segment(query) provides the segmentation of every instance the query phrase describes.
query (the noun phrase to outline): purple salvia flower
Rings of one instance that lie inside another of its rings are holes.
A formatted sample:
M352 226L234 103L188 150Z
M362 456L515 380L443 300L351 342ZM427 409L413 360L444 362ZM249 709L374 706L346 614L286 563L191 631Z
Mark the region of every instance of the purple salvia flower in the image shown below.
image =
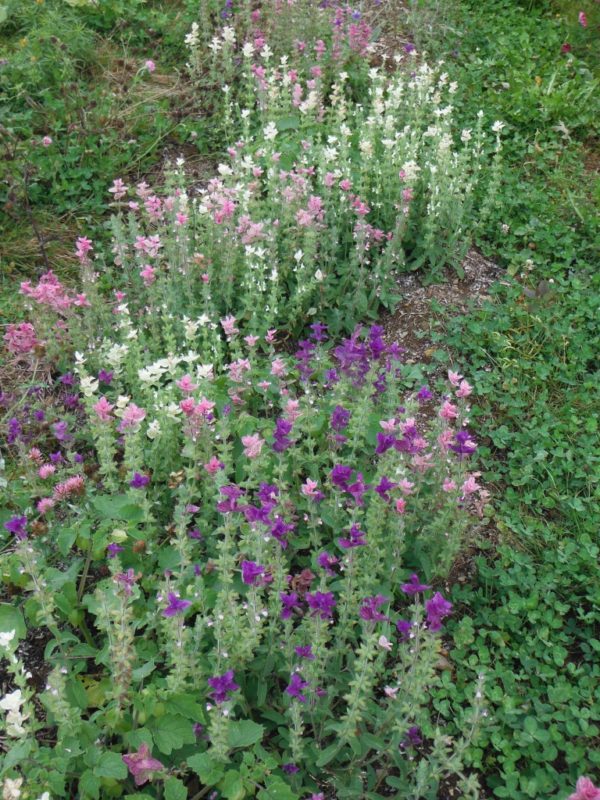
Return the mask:
M285 691L290 696L302 703L306 703L306 696L301 692L310 685L309 682L304 681L299 673L293 673L290 678L290 682Z
M26 526L28 521L26 516L14 516L4 523L4 528L9 532L15 535L18 540L25 540L27 536Z
M352 468L342 465L335 465L330 474L332 483L337 487L345 491L348 491L348 481L350 480L352 473Z
M162 616L169 618L185 613L186 609L191 606L191 601L185 600L181 600L178 595L172 592L168 592L168 606L162 611Z
M397 484L389 480L386 476L382 476L382 477L379 483L375 488L375 492L386 502L390 502L390 498L388 492L395 488Z
M106 369L101 369L98 374L98 382L108 385L112 382L115 373L105 370Z
M410 636L410 632L412 625L410 621L400 619L396 623L396 627L402 641L408 641Z
M288 593L280 592L279 596L283 607L280 615L282 620L289 619L294 614L296 610L301 610L301 607L298 601L299 599L298 594L295 592Z
M287 774L290 775L295 774L299 772L299 767L294 764L290 762L282 765L282 771Z
M348 537L343 537L338 539L338 543L344 550L366 545L367 543L365 539L366 534L359 527L356 523L351 526Z
M312 337L314 341L319 342L326 341L327 337L325 334L327 330L328 326L320 322L316 322L309 326L312 332Z
M314 593L306 593L306 600L308 605L312 610L311 616L319 615L321 619L328 620L332 618L333 614L333 609L336 605L336 602L333 593L330 592L324 593L318 591Z
M228 696L239 689L239 685L234 682L234 670L228 670L223 676L215 676L208 679L208 684L214 690L208 695L218 704L224 702L229 699Z
M410 575L408 583L402 584L400 588L403 593L410 595L414 595L418 593L426 591L432 587L428 585L421 584L417 574Z
M260 579L266 569L261 565L255 562L244 560L241 564L242 581L247 585L256 586L260 584Z
M314 654L312 653L312 649L310 645L304 646L295 646L295 652L298 657L308 660L314 660L315 658Z
M330 417L330 424L333 430L340 432L346 428L350 419L351 413L343 407L337 404Z
M109 559L115 558L119 553L124 551L124 548L116 543L110 543L107 547L107 554Z
M378 609L383 605L388 602L388 598L380 594L366 598L363 602L360 609L360 616L363 620L370 621L377 621L388 620L387 616L381 613Z
M135 472L132 478L129 483L130 487L137 489L140 489L145 487L149 484L150 480L148 476L140 474L139 472Z
M432 399L433 395L427 386L422 386L417 395L417 399L421 402L425 402Z
M322 568L323 568L328 575L332 576L336 574L333 568L334 567L339 564L339 559L325 551L317 556L317 564Z
M437 631L441 629L441 620L450 614L452 610L452 603L444 599L440 593L436 592L432 598L425 603L425 607L429 629L432 631Z

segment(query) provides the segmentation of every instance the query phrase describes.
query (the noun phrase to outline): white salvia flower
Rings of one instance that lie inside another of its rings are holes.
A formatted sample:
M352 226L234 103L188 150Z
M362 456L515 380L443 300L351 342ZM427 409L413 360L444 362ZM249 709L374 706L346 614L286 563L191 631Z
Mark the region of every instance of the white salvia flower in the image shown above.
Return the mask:
M98 389L99 385L99 381L89 376L86 376L81 378L80 382L81 390L84 396L89 398L93 396Z
M302 260L303 256L303 251L300 249L295 252L294 257L295 261L299 263Z
M267 43L266 43L260 52L261 57L265 60L269 60L269 59L273 54L273 52Z
M228 44L235 44L235 32L233 28L226 25L222 30L222 37L224 42Z
M351 134L352 132L350 128L347 124L343 123L340 127L340 133L344 138L348 138Z
M498 120L493 123L491 130L495 133L498 133L502 131L505 126L505 123L501 121Z
M25 701L20 689L18 689L4 696L0 701L0 708L10 712L19 711L20 707Z
M202 314L198 319L197 321L200 326L204 326L208 324L210 322L210 318L207 314Z
M121 410L125 408L129 403L131 398L128 396L119 396L116 401L116 407Z
M51 800L51 796L50 796L49 792L45 791L37 800Z
M167 406L165 410L167 417L171 419L176 420L181 413L182 413L180 408L177 403L172 402Z
M0 632L0 648L7 649L14 638L16 634L15 630L7 632Z
M365 155L370 157L373 153L373 146L371 141L367 140L362 140L359 145L360 151Z
M383 635L379 637L378 644L379 646L388 651L391 651L393 646L391 642Z
M253 44L250 42L246 42L242 49L242 53L244 57L249 59L253 57L255 49Z
M161 431L160 424L158 420L153 420L149 425L147 431L147 437L152 440L156 439L160 435Z
M454 81L449 84L449 94L455 94L458 88L458 83Z
M23 782L23 778L20 777L15 779L5 778L2 791L2 800L18 800L21 796L21 792L20 788Z
M218 37L214 37L211 41L208 46L211 51L215 54L219 52L221 48L221 43Z
M471 140L472 138L472 129L463 129L461 132L461 137L460 137L462 142L465 143Z
M405 178L408 180L415 180L417 176L420 171L419 165L413 160L409 160L403 164L401 169L405 174Z
M247 119L250 115L250 113L251 113L249 109L243 109L240 114L243 120Z
M222 163L218 165L217 171L218 171L220 175L225 176L229 176L233 175L233 170L229 165Z
M199 27L197 22L193 22L191 28L190 32L185 36L184 41L186 45L191 48L196 47L199 43Z
M209 380L213 380L213 364L206 364L204 365L198 365L196 368L196 373L199 378L203 378Z
M75 360L77 365L83 365L86 361L85 355L81 353L76 351L75 354Z
M315 272L315 280L320 283L324 280L325 276L323 272L319 269Z
M194 321L184 317L183 319L184 327L184 333L185 337L189 340L194 338L197 332L199 325L198 321Z
M267 141L271 141L275 139L277 135L277 127L274 122L270 122L267 126L264 127L263 132L264 137Z

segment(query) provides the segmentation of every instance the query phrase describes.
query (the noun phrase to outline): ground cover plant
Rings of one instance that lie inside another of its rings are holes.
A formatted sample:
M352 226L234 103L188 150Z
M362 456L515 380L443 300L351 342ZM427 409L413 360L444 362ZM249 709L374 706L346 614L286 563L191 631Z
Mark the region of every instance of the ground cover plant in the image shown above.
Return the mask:
M4 297L0 537L1 777L3 798L259 798L263 799L548 797L597 800L598 634L597 278L593 270L596 241L590 147L597 71L592 39L598 8L555 5L563 16L504 0L483 11L470 3L411 2L399 12L383 3L357 8L321 3L138 3L48 2L26 8L12 2L0 8L11 56L7 66L12 148L5 178L36 237L42 264ZM507 268L507 279L465 317L442 319L432 366L417 365L375 320L383 307L394 308L399 272L414 269L424 282L461 277L461 261L472 237ZM72 212L82 197L77 238L57 270L37 223L42 209ZM107 95L102 47L122 47L128 98ZM161 142L184 143L186 154L149 177L139 171L158 160ZM98 143L96 120L118 108L128 120L119 134ZM211 163L202 179L188 169L193 147ZM83 130L89 138L89 174L78 174ZM45 129L51 108L62 149ZM73 96L60 96L57 80L72 79ZM25 83L33 101L31 117L22 109ZM36 165L30 176L21 170L30 152Z

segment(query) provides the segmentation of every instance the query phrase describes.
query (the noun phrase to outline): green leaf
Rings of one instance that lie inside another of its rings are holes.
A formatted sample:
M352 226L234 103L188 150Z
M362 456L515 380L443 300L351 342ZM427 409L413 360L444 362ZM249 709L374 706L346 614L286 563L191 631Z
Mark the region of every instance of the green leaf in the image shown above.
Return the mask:
M223 797L229 800L242 800L247 795L241 778L238 772L234 770L228 770L223 779L219 784L218 787Z
M92 504L102 517L106 519L130 521L131 522L138 522L142 521L144 514L143 509L132 502L128 495L98 495L92 499Z
M174 777L170 777L165 781L164 788L164 796L165 800L186 800L187 796L187 791L185 786L182 781Z
M9 633L15 630L15 637L12 641L13 646L19 640L26 636L26 626L23 615L19 609L11 605L2 603L0 606L0 632L5 633Z
M4 5L0 6L0 24L4 23L7 20L8 16L8 7Z
M264 734L264 727L250 720L231 721L228 732L228 743L231 748L247 747L261 741Z
M221 763L214 761L208 753L199 753L187 759L188 766L199 776L202 783L208 786L213 786L223 777L224 771L224 767Z
M123 779L127 777L127 768L120 754L112 752L106 752L102 754L98 763L94 768L94 774L99 777L119 779Z
M87 798L91 798L91 800L99 800L101 784L99 778L89 769L83 772L78 782L79 797L83 800L87 800Z
M341 748L340 744L335 743L324 749L321 754L316 763L316 766L320 767L324 766L330 762L337 754Z
M265 787L261 789L257 796L258 800L297 800L298 796L281 778L274 777L267 780Z
M170 755L173 750L178 750L186 744L191 744L195 742L195 737L192 726L189 720L181 716L170 715L166 715L159 719L156 725L151 729L154 740L159 750L166 755Z

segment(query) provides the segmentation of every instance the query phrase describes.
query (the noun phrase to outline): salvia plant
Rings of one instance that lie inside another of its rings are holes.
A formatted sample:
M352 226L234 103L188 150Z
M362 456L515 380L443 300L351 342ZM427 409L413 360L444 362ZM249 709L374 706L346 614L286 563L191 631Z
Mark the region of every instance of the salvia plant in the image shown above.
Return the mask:
M426 387L403 392L402 349L384 341L381 328L359 329L337 343L329 340L326 325L316 322L291 354L279 348L277 331L243 335L234 317L223 318L214 361L207 364L195 347L204 343L204 333L177 319L187 346L150 361L125 305L115 308L113 337L88 342L51 396L36 388L12 419L10 453L20 468L9 493L19 510L4 525L9 542L8 581L22 592L28 623L48 630L46 682L34 696L15 651L19 633L3 635L3 654L19 688L2 700L9 748L3 763L7 781L26 780L27 792L86 798L117 796L137 785L149 796L185 797L188 790L215 787L222 797L377 797L387 787L403 798L434 797L443 778L454 774L467 796L477 796L475 781L464 772L461 757L485 712L479 684L461 739L452 742L431 716L429 698L443 656L443 623L453 607L430 582L447 571L474 514L488 499L467 464L477 445L468 427L470 384L451 372L446 395L436 396ZM19 483L28 488L24 506Z

